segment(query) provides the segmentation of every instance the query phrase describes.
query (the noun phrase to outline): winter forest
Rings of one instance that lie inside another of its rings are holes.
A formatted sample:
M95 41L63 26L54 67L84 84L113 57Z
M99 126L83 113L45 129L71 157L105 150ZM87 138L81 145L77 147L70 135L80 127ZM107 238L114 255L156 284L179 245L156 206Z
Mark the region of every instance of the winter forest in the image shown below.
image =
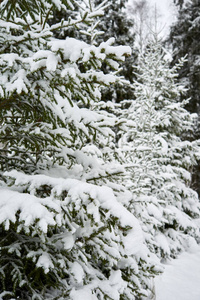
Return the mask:
M149 12L147 0L1 0L0 5L0 300L156 300L155 278L164 272L165 261L176 259L191 247L200 243L200 128L200 0L173 0L177 16L166 39L162 38L156 10Z

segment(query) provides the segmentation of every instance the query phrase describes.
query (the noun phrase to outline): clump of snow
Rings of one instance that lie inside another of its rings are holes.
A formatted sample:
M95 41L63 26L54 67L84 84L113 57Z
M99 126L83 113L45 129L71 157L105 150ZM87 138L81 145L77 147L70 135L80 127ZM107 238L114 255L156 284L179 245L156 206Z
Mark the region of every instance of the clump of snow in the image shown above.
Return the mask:
M54 266L52 262L48 253L44 252L39 256L39 258L36 265L37 267L41 267L43 268L45 273L48 273L50 269L50 268L54 268Z
M50 42L49 41L49 46L50 46L52 51L55 52L62 49L64 55L64 59L68 59L72 62L74 62L81 58L82 56L82 51L84 48L88 48L89 46L88 44L82 41L77 40L73 38L69 38L69 37L65 39L67 40L56 40L56 39Z
M81 265L79 264L81 263L75 262L74 262L71 268L71 272L73 273L75 280L76 278L77 283L82 283L84 276L84 271Z
M125 283L123 279L122 281L122 275L120 270L115 271L113 270L110 275L109 280L111 285L117 290L121 293L123 293L123 291L127 286L128 283Z
M93 294L89 288L85 287L86 288L82 288L79 292L79 290L72 289L72 291L70 293L70 300L98 300L98 298Z
M19 216L19 220L22 221L27 228L32 225L38 220L37 227L45 233L47 233L48 226L55 226L56 224L54 217L51 211L47 209L42 200L43 199L39 199L33 195L25 194L18 193L17 191L12 191L5 189L0 189L0 223L4 223L6 229L8 230L10 226L10 222L15 223L16 219L17 212L20 211Z
M66 232L63 237L62 240L62 241L64 244L64 248L67 250L69 250L73 248L75 240L73 234L70 232Z

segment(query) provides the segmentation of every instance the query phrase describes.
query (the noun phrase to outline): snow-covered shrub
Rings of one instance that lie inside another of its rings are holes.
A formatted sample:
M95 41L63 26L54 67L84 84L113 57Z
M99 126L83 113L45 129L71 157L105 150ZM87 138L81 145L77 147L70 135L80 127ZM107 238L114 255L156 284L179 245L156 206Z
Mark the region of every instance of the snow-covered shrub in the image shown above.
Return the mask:
M74 179L51 178L45 175L26 175L16 171L12 171L4 174L10 189L2 187L1 191L0 216L0 221L3 226L1 233L1 271L2 287L7 291L11 291L13 286L15 294L22 299L27 299L32 295L32 299L64 299L76 299L83 294L89 299L105 299L109 297L113 299L119 299L119 295L123 295L124 299L132 299L137 289L142 290L138 276L140 268L139 253L144 249L140 226L136 218L117 201L111 189L90 184Z

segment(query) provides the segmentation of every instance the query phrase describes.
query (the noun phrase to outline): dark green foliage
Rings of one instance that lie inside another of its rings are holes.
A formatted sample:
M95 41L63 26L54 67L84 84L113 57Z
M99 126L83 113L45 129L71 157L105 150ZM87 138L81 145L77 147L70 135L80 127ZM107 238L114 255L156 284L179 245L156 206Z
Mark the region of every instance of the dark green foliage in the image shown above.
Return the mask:
M175 63L182 57L186 56L187 60L184 65L179 71L179 80L186 84L186 88L188 88L187 94L188 98L191 98L190 101L186 107L190 112L194 112L200 114L200 46L199 42L200 38L200 0L194 0L187 3L185 7L179 10L179 13L177 23L171 28L171 32L170 37L173 48L173 63Z
M126 13L125 9L127 2L127 0L123 0L119 1L109 0L107 4L107 8L105 11L104 15L101 20L102 20L98 28L104 32L104 34L99 36L97 39L98 42L105 41L109 39L110 37L114 37L116 45L128 45L132 46L134 41L134 34L129 33L131 30L133 25L133 21L129 19L128 18L127 11ZM102 2L98 0L97 0L94 1L98 5Z
M184 1L185 0L174 0L174 2L175 4L180 6L182 8Z
M121 72L118 74L122 76L126 79L126 83L124 82L120 84L118 83L109 87L104 88L102 91L102 100L106 101L110 100L118 103L119 102L125 99L133 99L134 95L133 90L129 83L133 83L134 78L134 67L137 57L136 51L134 50L133 46L135 38L133 31L133 26L134 22L129 18L127 14L126 9L127 0L120 1L110 0L105 3L107 7L104 11L104 15L100 17L99 21L94 27L94 32L87 32L85 23L80 24L80 30L78 31L73 27L68 28L61 31L54 32L54 36L61 38L66 38L66 36L74 37L87 42L88 43L93 43L93 42L97 45L108 40L109 39L114 37L115 41L114 45L123 45L130 46L132 50L132 55L126 58L126 61L120 64ZM81 10L79 5L74 4L75 9L72 14L70 10L68 11L62 11L55 10L53 17L50 22L57 22L72 16L74 16ZM108 74L112 68L109 64L103 64L101 69ZM101 7L103 1L95 0L93 6ZM95 30L99 30L96 36ZM92 33L93 37L90 37ZM77 4L80 2L79 0Z
M135 78L134 71L134 66L136 62L137 58L136 50L134 50L134 44L135 36L133 30L134 21L129 18L125 9L126 8L127 0L115 1L117 0L109 0L107 4L108 5L104 15L101 19L102 20L98 27L100 31L104 32L103 35L99 35L96 40L99 43L107 40L112 37L116 38L115 39L115 45L123 45L130 46L132 50L132 53L121 66L121 71L119 74L132 84ZM102 97L103 100L109 100L113 101L117 103L125 99L133 99L134 95L133 88L128 84L118 84L109 88L104 89ZM104 65L104 71L109 72L108 66ZM102 2L98 0L94 0L98 5Z
M54 288L60 284L59 282L62 277L62 269L56 268L47 273L46 274L42 267L36 268L36 262L44 250L48 248L48 253L52 260L55 255L55 250L53 244L47 242L42 245L41 240L38 236L33 237L21 232L17 234L13 224L8 231L1 227L0 244L1 249L0 254L1 254L0 259L1 270L0 277L0 291L9 291L7 296L9 296L9 293L19 299L30 299L31 294L36 299L43 299L44 292L48 289ZM2 299L10 299L10 297L4 297ZM33 258L31 255L35 256L35 261ZM57 259L60 254L57 253Z
M48 15L46 19L47 20L52 11L56 9L60 9L66 7L70 7L72 10L73 6L72 1L62 0L61 0L59 4L51 0L44 1L42 0L26 0L28 1L20 0L13 0L9 1L0 1L3 2L3 3L1 7L1 15L6 15L6 19L9 20L13 18L17 15L26 21L27 14L28 15L30 15L33 20L36 20L39 16L40 13L42 15L46 10L48 6ZM27 26L28 26L28 22L27 22Z
M181 57L186 56L187 60L184 64L183 68L179 69L179 76L178 80L186 86L187 90L185 97L190 98L190 102L186 105L186 109L193 113L197 113L198 117L195 126L193 135L191 138L200 139L200 42L200 0L194 0L185 3L184 5L179 11L177 23L171 28L170 40L172 44L173 50L173 64L177 62ZM193 185L200 195L200 184L199 186L200 179L199 166L196 168L194 168Z
M60 10L57 8L52 11L52 13L51 18L48 19L48 23L51 25L58 23L62 23L63 20L74 19L78 16L79 9L76 3L73 4L74 8L75 9L66 9ZM77 27L71 26L70 27L59 30L54 31L53 33L55 37L61 39L65 39L66 37L70 37L77 38L81 39L81 35L79 30L77 30Z

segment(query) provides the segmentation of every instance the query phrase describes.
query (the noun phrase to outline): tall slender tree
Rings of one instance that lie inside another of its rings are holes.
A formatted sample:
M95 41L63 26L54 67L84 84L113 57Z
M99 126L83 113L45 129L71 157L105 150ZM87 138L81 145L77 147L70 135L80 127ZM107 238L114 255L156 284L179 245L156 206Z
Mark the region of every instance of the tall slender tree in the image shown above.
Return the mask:
M141 220L141 225L143 229L148 248L161 258L176 257L180 250L186 249L191 241L195 241L199 236L199 230L195 223L194 218L199 217L200 209L198 197L195 191L190 188L191 180L191 169L196 163L200 153L198 143L182 139L183 133L192 130L193 116L184 108L186 101L180 101L181 92L185 92L182 86L176 83L178 71L182 64L178 64L171 68L169 67L169 63L165 58L165 52L160 41L155 37L149 45L144 54L141 54L139 61L137 81L135 83L135 90L136 100L132 102L130 108L124 112L122 123L125 129L121 133L119 152L119 159L124 162L129 171L126 181L127 186L133 193L133 198L129 208L137 218Z

